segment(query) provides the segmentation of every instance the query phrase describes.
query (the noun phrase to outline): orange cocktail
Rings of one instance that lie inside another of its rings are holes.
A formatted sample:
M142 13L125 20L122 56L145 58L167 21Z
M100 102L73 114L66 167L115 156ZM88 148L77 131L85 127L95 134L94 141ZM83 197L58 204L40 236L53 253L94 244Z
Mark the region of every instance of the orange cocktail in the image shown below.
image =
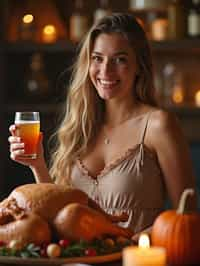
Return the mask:
M33 159L37 157L37 148L39 137L40 131L40 127L39 114L36 113L38 112L33 112L23 113L23 114L27 114L23 116L19 111L18 113L18 117L16 112L16 116L15 123L17 127L16 134L16 135L20 137L22 142L24 143L24 155L21 156L24 157L31 158Z

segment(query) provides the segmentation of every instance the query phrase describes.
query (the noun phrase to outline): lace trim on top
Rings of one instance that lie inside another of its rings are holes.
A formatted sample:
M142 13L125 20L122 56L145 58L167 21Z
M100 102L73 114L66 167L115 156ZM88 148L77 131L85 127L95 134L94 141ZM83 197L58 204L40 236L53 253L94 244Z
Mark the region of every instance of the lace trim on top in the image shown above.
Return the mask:
M130 157L135 152L139 149L139 153L137 155L135 159L136 165L136 169L137 173L139 173L140 167L143 165L144 161L144 150L146 150L149 157L155 159L156 157L154 153L144 144L142 143L138 143L140 144L136 144L133 148L129 148L123 155L116 159L115 160L104 167L97 176L92 175L85 165L83 163L79 156L77 159L77 163L81 172L89 178L96 179L105 175L111 171L113 169L119 165L126 159Z

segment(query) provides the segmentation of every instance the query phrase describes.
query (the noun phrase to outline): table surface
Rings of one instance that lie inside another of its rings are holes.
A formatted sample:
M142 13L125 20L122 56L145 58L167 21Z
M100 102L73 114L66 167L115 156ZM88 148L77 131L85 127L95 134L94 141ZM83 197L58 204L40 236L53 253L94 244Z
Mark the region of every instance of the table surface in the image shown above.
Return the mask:
M94 264L86 264L84 265L91 266L122 266L122 261L117 261L113 262L102 263ZM22 266L19 264L4 264L0 263L0 266ZM65 266L67 266L67 264L62 265ZM77 264L77 266L80 265L82 264ZM30 266L32 265L28 265L26 266ZM76 265L75 263L74 266ZM41 266L43 265L38 265ZM69 265L71 265L70 263Z
M117 261L113 262L102 263L94 264L84 264L82 265L89 266L122 266L122 261ZM0 263L0 266L23 266L19 264L4 264ZM74 264L72 265L75 266L80 266L83 264ZM186 265L189 266L200 266L199 264L197 265ZM65 265L59 265L62 266L67 266L68 264L63 264ZM34 266L32 265L25 265L28 266ZM178 265L181 266L187 266L185 265ZM73 264L70 264L68 265L70 266ZM43 265L39 265L37 266L41 266ZM169 264L168 266L170 266Z

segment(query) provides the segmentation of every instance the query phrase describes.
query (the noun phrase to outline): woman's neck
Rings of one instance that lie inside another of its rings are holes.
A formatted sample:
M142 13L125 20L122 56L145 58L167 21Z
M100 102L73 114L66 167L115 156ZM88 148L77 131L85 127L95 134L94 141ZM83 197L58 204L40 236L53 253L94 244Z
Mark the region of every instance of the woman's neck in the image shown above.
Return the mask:
M138 115L141 113L142 105L141 103L137 102L129 101L131 102L123 102L119 103L119 102L110 101L106 103L105 121L105 125L112 127L114 127L133 117Z

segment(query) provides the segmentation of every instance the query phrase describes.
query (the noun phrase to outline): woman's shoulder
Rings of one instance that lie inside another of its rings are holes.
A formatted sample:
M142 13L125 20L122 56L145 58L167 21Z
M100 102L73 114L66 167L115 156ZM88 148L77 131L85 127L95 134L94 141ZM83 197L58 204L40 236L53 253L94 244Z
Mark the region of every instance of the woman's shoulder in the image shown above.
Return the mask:
M175 114L167 110L166 110L159 108L152 108L152 109L150 112L150 121L152 128L156 129L157 130L165 130L178 125L178 120Z
M173 113L167 110L165 110L161 108L152 108L150 112L149 121L149 130L150 136L154 139L156 139L158 136L160 140L160 138L172 135L182 134L182 130L178 119L176 115Z

